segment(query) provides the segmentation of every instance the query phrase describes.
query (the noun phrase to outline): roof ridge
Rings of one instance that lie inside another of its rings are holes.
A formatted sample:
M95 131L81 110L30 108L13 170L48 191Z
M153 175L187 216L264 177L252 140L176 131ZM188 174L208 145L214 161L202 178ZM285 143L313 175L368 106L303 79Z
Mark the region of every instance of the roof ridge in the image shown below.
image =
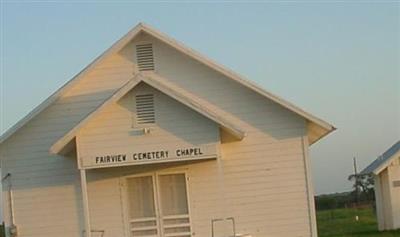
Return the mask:
M80 72L44 101L36 107L22 119L0 136L0 145L28 122L59 98L64 93L92 69L107 57L121 49L136 36L143 31L169 45L179 51L198 61L229 78L269 99L295 113L323 129L324 132L318 134L318 139L314 141L314 142L325 136L336 129L334 126L296 106L292 103L266 90L260 86L235 72L231 69L227 68L203 55L189 47L165 34L142 22L140 22L93 61Z

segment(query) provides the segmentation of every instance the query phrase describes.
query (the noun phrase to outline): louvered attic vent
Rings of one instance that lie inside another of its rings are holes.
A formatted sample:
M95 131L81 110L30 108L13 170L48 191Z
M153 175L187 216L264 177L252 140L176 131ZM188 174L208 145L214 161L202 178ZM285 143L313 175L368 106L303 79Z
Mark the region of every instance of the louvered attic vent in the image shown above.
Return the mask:
M137 125L150 124L154 124L155 122L154 98L154 94L145 94L143 95L137 95L135 96L136 106L136 123Z
M154 61L153 48L152 44L139 44L141 45L136 45L136 54L139 71L147 71L154 70Z

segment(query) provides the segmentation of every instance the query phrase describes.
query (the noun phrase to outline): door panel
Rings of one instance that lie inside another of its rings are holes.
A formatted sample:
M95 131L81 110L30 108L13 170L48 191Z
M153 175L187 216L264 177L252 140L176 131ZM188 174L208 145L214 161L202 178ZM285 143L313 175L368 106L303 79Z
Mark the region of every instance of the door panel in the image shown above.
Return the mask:
M154 188L155 186L153 176L145 176L141 177L127 178L127 187L128 199L129 225L131 236L137 237L154 236L159 236L159 227L155 204L155 197Z
M172 215L177 215L188 214L188 210L186 190L186 179L184 174L169 174L165 175L159 175L158 178L159 182L158 182L160 198L161 210L162 214L167 216Z
M186 179L185 174L168 174L166 175L159 175L158 180L160 203L161 212L162 216L162 224L164 236L182 236L187 237L191 236L190 221L188 207L188 203L186 185Z
M158 174L136 177L130 177L126 179L126 187L128 203L127 208L129 219L129 227L130 237L191 237L191 231L187 191L186 175L183 173L178 173L174 174Z

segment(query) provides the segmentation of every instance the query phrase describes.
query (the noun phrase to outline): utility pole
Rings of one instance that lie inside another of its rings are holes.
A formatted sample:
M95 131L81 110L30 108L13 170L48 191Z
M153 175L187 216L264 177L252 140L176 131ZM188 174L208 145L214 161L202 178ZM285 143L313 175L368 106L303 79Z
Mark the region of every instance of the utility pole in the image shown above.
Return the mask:
M358 179L359 179L358 175L357 166L357 161L355 156L353 159L354 172L355 184L355 201L357 205L359 200L358 196L359 198L359 190L358 183L359 185Z

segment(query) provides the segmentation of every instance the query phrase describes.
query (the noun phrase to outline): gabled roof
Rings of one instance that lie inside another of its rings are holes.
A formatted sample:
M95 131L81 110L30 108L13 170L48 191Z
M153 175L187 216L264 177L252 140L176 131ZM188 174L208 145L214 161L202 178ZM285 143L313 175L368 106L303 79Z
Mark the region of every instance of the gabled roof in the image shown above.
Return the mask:
M10 137L13 134L60 97L96 66L106 58L122 49L126 45L136 36L141 32L144 32L152 36L169 45L179 51L189 56L220 73L236 81L242 85L279 104L291 111L303 117L312 124L312 128L313 138L309 140L311 144L317 141L331 132L335 130L335 127L305 111L283 99L265 90L253 83L245 79L241 76L226 68L205 57L164 34L143 23L140 23L125 35L90 64L67 83L21 120L3 134L0 138L0 144Z
M50 153L59 154L76 136L79 130L85 126L90 120L111 104L116 102L120 99L141 82L143 82L171 97L220 125L220 127L231 134L231 135L240 140L245 137L245 133L239 126L229 119L225 112L221 110L217 107L197 97L191 93L169 82L169 80L151 72L145 72L137 74L123 86L112 95L103 103L97 108L89 114L55 143L50 147Z
M360 173L365 174L373 173L377 175L387 167L393 159L398 158L400 155L400 140L399 140L380 156L375 160Z

